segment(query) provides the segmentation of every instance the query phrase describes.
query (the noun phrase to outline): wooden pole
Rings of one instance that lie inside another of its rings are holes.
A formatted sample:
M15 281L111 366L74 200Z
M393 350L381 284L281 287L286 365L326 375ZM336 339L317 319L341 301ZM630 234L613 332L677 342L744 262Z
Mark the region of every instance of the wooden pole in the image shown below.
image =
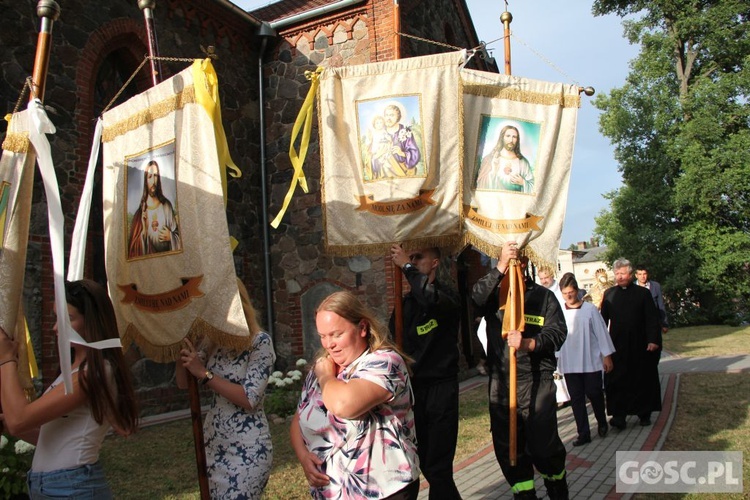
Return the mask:
M509 460L511 465L516 465L517 459L517 400L516 349L509 346ZM518 325L517 310L515 297L510 296L516 293L519 288L517 281L517 267L520 263L514 258L510 263L509 270L510 274L509 301L509 310L506 310L506 314L510 314L512 325ZM510 24L513 18L510 12L506 10L501 15L500 19L504 26L504 48L505 70L505 75L511 75L511 55L510 32ZM519 300L523 300L522 296Z
M510 24L513 18L510 12L506 10L501 15L500 19L504 26L504 43L505 75L511 75L511 58L510 29Z
M53 0L40 0L37 5L37 14L41 20L41 24L40 31L38 35L34 66L32 76L32 86L30 94L30 101L38 97L42 102L44 98L51 48L51 37L53 24L59 17L61 10L58 4Z
M516 349L509 346L509 461L512 466L515 466L517 461L517 376ZM511 323L515 329L518 322L517 297L515 296L518 292L519 286L517 279L518 262L515 258L510 261L508 272L510 272L508 297L506 314L510 315ZM522 296L519 300L523 300Z
M138 0L138 7L142 10L144 17L144 21L147 34L149 55L151 55L150 64L153 86L157 85L161 80L161 63L155 58L159 56L158 46L154 26L153 10L155 7L155 0Z
M402 306L403 284L403 273L401 268L395 264L393 265L394 287L394 308L395 330L394 335L396 344L401 348L403 347L403 319ZM394 0L393 20L394 30L394 59L400 59L401 54L400 37L400 10L398 0Z
M199 485L202 500L210 500L203 432L199 389L196 379L188 372L187 376L193 434ZM145 28L147 33L152 81L154 87L161 82L161 62L156 59L159 55L154 24L153 10L155 9L155 0L138 0L138 7L143 11Z

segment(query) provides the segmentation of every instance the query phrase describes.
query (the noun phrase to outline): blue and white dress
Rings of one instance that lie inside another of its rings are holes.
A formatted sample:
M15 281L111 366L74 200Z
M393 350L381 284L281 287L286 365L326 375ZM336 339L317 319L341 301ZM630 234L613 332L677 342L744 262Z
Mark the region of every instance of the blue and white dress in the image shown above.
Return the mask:
M272 464L272 444L269 425L262 405L268 380L273 368L275 357L270 336L265 332L259 332L254 339L252 350L237 353L221 348L212 354L207 363L207 369L227 380L242 385L249 401L253 407L252 411L237 406L219 394L214 394L214 401L206 416L204 424L204 436L210 493L212 499L260 499L269 478Z

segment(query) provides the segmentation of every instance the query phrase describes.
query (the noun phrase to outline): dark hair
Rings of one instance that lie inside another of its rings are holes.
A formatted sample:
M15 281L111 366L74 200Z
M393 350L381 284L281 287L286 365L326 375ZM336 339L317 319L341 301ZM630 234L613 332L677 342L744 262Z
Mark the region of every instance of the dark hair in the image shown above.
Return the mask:
M576 290L580 290L578 284L574 274L569 272L567 272L560 278L559 285L560 290L568 287L572 287Z
M635 266L635 270L638 271L642 270L648 272L648 268L646 265L642 264L639 264Z
M138 410L130 370L126 363L122 349L114 348L99 349L89 348L78 372L80 387L87 396L93 417L98 424L102 424L105 419L120 433L129 434L137 429ZM119 337L117 324L113 306L105 288L96 282L85 279L65 283L67 303L77 309L84 319L83 331L77 332L88 342L95 342ZM106 382L114 378L115 385Z

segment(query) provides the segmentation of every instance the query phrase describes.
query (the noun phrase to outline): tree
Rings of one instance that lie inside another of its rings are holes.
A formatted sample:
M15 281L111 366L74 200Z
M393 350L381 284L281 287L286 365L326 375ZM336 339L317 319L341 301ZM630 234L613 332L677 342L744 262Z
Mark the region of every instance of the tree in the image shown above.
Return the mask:
M628 40L641 46L640 54L632 63L625 85L595 99L595 104L602 112L599 129L615 144L615 156L623 177L623 187L606 195L611 206L597 218L597 233L609 247L608 259L623 255L635 262L645 262L663 282L665 293L675 309L685 310L685 303L696 302L708 321L736 320L739 313L747 315L750 296L750 102L750 36L746 27L750 16L750 4L745 0L596 0L592 6L594 15L614 14L630 18L623 23Z

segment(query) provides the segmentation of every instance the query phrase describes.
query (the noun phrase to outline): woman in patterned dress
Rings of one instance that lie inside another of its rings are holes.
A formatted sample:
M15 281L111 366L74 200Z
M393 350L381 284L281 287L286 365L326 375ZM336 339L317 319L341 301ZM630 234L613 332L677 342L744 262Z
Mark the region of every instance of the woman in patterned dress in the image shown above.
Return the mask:
M259 327L247 290L238 279L240 295L252 342L250 349L238 351L224 347L204 345L197 351L189 339L185 339L176 371L178 387L187 388L186 370L214 392L214 400L206 416L203 426L210 494L213 499L260 499L269 478L272 464L272 445L269 425L263 407L265 389L275 361L275 356L270 336ZM204 353L209 353L205 365L202 360Z
M325 299L316 311L316 324L323 348L306 379L297 411L291 425L290 436L293 447L310 486L311 497L319 499L373 499L404 500L417 498L419 487L419 469L412 407L413 397L405 359L388 339L387 330L351 292L336 292Z

